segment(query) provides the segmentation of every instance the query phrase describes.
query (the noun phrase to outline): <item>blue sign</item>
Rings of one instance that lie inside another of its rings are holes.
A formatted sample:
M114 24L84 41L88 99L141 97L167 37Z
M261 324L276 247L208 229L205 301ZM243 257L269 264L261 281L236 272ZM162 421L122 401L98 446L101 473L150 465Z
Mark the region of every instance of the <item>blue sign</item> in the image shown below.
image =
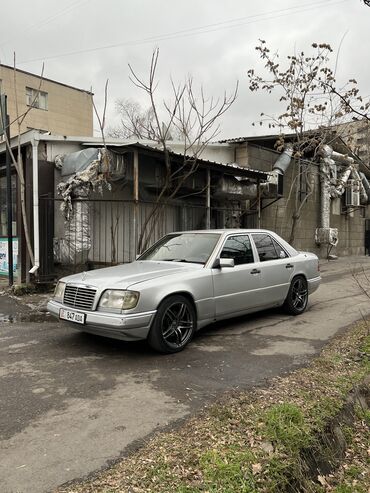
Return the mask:
M8 248L8 238L0 238L0 276L8 276L9 271ZM18 238L13 238L13 272L15 272L17 268L18 260Z

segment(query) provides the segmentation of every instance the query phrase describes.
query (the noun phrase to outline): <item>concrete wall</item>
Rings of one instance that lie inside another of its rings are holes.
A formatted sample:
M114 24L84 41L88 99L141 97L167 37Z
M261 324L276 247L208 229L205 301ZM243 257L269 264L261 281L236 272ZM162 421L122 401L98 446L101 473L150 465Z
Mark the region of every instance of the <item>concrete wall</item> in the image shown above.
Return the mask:
M90 92L77 89L43 78L40 90L48 94L48 105L47 110L32 108L23 122L21 128L21 133L25 132L30 129L36 129L45 130L57 135L80 135L93 136L93 115L92 96ZM18 111L20 115L26 112L29 108L26 103L26 86L38 90L40 81L38 76L17 70L16 75L16 90L18 102ZM0 64L0 71L1 91L8 96L8 111L11 123L17 117L13 69ZM14 123L11 127L11 136L17 135L18 131L18 126Z

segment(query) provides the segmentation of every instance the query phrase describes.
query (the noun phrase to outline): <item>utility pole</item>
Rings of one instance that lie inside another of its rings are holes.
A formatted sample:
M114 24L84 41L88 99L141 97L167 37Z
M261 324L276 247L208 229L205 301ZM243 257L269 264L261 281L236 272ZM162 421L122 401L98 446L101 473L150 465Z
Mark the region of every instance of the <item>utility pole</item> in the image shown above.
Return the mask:
M7 95L0 95L0 114L2 122L0 126L6 136L6 178L7 194L6 192L7 200L7 226L8 248L8 276L9 286L11 287L14 281L13 276L13 237L12 224L13 220L12 215L12 192L11 169L11 158L8 143L10 146L10 125L9 116L7 113Z

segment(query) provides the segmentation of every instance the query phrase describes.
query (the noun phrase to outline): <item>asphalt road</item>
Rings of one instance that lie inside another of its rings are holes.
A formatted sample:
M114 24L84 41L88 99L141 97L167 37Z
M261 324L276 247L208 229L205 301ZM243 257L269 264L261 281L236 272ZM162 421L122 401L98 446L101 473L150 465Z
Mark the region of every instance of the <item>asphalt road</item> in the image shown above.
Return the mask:
M202 330L184 352L174 355L164 356L153 353L144 343L124 343L83 334L52 320L28 322L27 315L21 322L0 316L0 387L0 493L36 493L49 491L67 481L87 475L136 447L153 432L165 428L190 415L225 391L235 388L245 389L265 383L272 377L280 375L306 363L337 333L353 322L370 313L370 302L348 269L333 272L329 269L319 290L310 298L309 309L300 317L289 317L278 309L217 324ZM367 279L361 267L357 277L361 285L367 287L370 271ZM12 302L0 297L0 312L6 312Z

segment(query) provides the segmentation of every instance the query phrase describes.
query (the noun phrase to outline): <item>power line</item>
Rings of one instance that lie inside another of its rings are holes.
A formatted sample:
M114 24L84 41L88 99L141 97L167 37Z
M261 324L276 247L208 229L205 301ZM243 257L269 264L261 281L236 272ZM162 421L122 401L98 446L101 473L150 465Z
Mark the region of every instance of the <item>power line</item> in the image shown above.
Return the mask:
M296 14L323 7L323 2L325 7L333 6L342 3L350 1L348 0L325 0L325 2L321 1L302 5L298 7L292 7L284 9L279 9L243 17L240 17L216 23L199 26L156 36L97 47L73 51L51 56L26 60L17 63L21 64L42 61L64 57L81 54L89 53L126 46L132 46L187 37L238 27L249 24Z
M22 35L36 28L39 28L51 22L59 17L64 15L82 4L87 2L89 0L78 0L60 10L60 11L41 20L40 22L32 24L24 29L23 28ZM15 38L13 37L1 42L0 43L0 47L10 42Z

